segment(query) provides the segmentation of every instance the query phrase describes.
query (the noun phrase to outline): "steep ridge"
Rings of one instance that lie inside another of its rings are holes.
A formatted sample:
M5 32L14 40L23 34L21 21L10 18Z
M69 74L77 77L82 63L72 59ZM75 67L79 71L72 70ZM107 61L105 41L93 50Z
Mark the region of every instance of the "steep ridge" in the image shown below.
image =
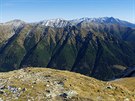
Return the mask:
M97 65L100 63L98 63L100 60L101 56L103 53L103 48L98 38L97 37L97 41L98 49L96 55L95 61L93 66L91 76L95 76L93 75L95 74L97 69Z
M42 41L43 39L46 36L46 33L48 32L48 29L43 30L42 35L40 36L39 40L32 45L30 46L30 45L27 45L27 42L26 41L27 41L27 38L26 39L24 43L24 45L26 43L27 47L30 47L30 48L28 48L28 49L26 48L27 51L24 57L23 57L23 60L21 61L21 63L20 63L20 67L23 67L23 65L25 65L26 62L28 57L29 58L31 54L33 53L37 46L40 43L40 41ZM31 36L32 37L32 36L35 36L33 32L37 26L34 26L30 32L29 32L27 37ZM31 35L33 35L31 36ZM30 40L28 39L28 40ZM27 65L27 64L26 64Z
M109 24L90 21L85 20L80 22L75 25L70 25L62 27L62 26L56 27L58 26L46 26L40 23L36 24L25 24L23 28L17 35L5 48L0 55L0 71L7 71L25 67L30 66L48 67L51 68L66 70L77 72L94 77L99 79L106 80L114 78L118 74L126 68L120 69L122 68L116 68L115 65L120 65L126 67L135 66L135 41L134 43L135 35L135 29L118 25L118 24L109 23ZM6 46L3 40L0 44L2 46ZM0 38L3 34L3 31L0 32ZM60 22L64 23L61 20ZM0 28L1 30L4 28ZM7 31L8 33L11 31Z
M76 65L80 62L86 52L87 48L88 50L88 45L90 41L92 38L93 33L89 32L86 37L84 43L83 41L82 45L79 50L75 61L71 70L72 71L76 71L74 69L76 68L74 67L78 67Z
M2 71L7 71L17 69L21 60L21 57L22 59L24 52L25 54L25 50L23 45L24 41L24 37L27 35L24 33L28 32L31 27L32 26L27 25L25 26L24 26L22 30L18 33L16 33L14 39L10 41L12 41L12 42L8 44L7 45L6 49L4 50L2 54L0 54L0 64L3 65L1 66L6 68L1 68ZM15 27L11 27L10 31L11 29L11 33L12 31L14 28Z
M57 57L63 49L65 45L66 45L68 40L70 36L70 32L65 36L65 40L64 38L62 45L59 47L51 58L50 62L48 63L47 67L52 67L51 64L53 64L52 61L54 62L57 58ZM64 37L64 36L63 35L63 37Z
M23 28L24 27L20 28L15 29L17 30L13 29L15 30L11 33L14 33L12 37L7 40L6 41L0 48L0 54L2 54L7 47L15 40L15 37L16 39L18 35Z

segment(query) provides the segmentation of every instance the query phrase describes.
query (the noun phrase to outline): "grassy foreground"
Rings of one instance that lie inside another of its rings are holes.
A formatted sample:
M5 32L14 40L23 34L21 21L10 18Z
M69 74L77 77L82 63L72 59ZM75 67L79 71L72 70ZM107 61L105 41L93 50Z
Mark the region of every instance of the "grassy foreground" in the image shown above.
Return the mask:
M43 68L33 68L29 67L29 68L22 69L4 73L0 73L0 101L7 101L5 100L12 101L135 101L135 78L128 78L121 80L117 80L109 82L105 82L97 80L93 78L89 77L76 73L66 71L62 71L53 69Z

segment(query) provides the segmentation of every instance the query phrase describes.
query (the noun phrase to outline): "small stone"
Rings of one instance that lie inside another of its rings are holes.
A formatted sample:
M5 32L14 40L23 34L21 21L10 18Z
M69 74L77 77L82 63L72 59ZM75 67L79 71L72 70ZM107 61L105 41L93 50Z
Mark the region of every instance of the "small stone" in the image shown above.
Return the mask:
M130 101L129 98L125 98L127 99L124 99L124 101Z
M31 70L29 70L26 72L31 72Z
M49 83L51 81L48 80L47 82Z
M14 86L8 86L8 90L12 92L13 93L17 93L18 92L18 88L17 88Z
M97 90L97 92L100 92L100 90Z
M5 89L5 85L1 85L3 86L0 86L0 89Z
M103 98L100 96L98 96L97 99L97 101L101 101Z
M21 90L20 86L18 89L19 90Z
M72 90L67 91L65 92L68 96L68 98L70 98L77 95L77 92Z
M105 88L110 89L114 89L116 88L110 85Z
M50 93L50 90L46 90L47 93Z
M68 95L65 93L64 93L60 95L61 97L66 98L67 98Z
M4 101L1 97L0 100L0 101Z
M0 91L0 94L4 94L4 92L2 91Z
M22 91L26 91L26 88L23 88Z
M51 75L45 75L45 77L51 77Z
M36 84L36 81L33 81L33 84Z
M121 91L121 93L124 93L124 91Z
M18 97L15 97L15 99L18 99Z
M48 83L46 86L49 87Z
M64 85L63 81L59 81L58 84L60 85Z

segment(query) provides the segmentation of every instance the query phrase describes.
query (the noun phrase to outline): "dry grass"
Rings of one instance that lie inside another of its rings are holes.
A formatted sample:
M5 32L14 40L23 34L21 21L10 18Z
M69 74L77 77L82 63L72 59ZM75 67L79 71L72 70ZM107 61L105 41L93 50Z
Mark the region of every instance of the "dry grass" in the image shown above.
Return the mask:
M135 77L130 77L132 78L124 78L113 81L111 82L113 83L121 85L124 87L126 87L128 90L133 91L135 92Z
M6 73L0 73L0 78L5 80L9 80L6 83L6 87L9 86L14 86L21 89L25 88L26 90L19 96L17 100L15 98L11 92L6 89L5 88L6 93L7 91L8 97L4 95L0 94L0 97L5 100L8 99L10 99L12 101L22 101L30 99L31 101L33 98L33 101L62 101L65 99L60 96L57 94L67 91L71 91L71 90L76 92L76 95L75 95L70 98L66 98L67 101L124 101L124 99L128 99L130 101L135 101L135 92L133 92L135 86L135 82L134 78L129 79L125 79L112 82L106 82L100 81L90 77L84 76L80 74L66 71L63 71L45 68L25 68L27 69L23 69L10 72ZM56 94L56 96L49 99L47 98L47 94L46 90L48 90L49 89L52 93L50 94ZM58 84L54 84L57 82L62 82L63 84L64 85ZM128 85L131 85L129 88ZM127 80L128 82L128 83L126 82Z

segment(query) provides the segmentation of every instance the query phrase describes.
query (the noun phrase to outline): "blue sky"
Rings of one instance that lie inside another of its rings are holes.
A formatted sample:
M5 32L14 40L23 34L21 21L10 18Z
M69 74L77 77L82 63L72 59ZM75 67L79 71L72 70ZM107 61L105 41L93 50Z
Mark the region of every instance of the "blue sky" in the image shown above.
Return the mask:
M135 0L0 0L0 22L4 22L15 19L19 19L23 20L27 22L34 22L46 19L62 18L65 19L72 19L86 17L104 17L108 16L108 17L112 16L120 19L135 23Z

